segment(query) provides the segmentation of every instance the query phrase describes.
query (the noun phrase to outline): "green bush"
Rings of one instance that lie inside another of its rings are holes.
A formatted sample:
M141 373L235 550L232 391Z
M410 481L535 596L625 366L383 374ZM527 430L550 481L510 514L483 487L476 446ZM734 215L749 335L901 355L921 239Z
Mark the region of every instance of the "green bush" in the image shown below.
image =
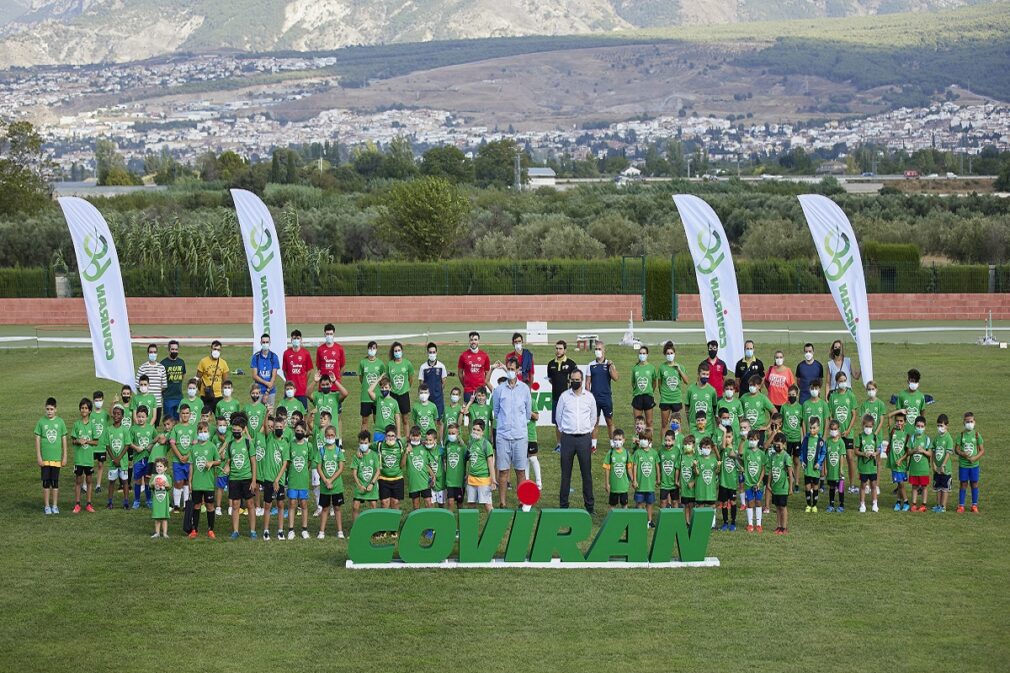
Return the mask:
M864 263L869 262L883 263L888 262L900 262L919 265L920 260L920 253L918 248L915 244L907 243L884 243L873 240L867 240L860 243L860 250Z

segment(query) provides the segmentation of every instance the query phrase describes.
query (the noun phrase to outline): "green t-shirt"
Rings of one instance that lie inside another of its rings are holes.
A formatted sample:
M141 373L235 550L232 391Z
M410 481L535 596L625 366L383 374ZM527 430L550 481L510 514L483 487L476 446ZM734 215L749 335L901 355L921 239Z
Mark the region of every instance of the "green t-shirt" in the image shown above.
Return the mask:
M708 437L712 439L715 445L721 452L722 441L724 433L720 426L709 421L704 430L700 430L696 426L691 428L688 433L694 436L695 440L695 446L699 448L703 438Z
M293 398L285 398L276 404L277 408L284 408L287 412L287 420L286 424L290 427L293 427L295 421L294 419L293 412L297 411L301 413L304 419L306 411L304 404L296 398L292 397ZM220 402L218 408L220 411Z
M481 437L479 441L472 441L470 445L467 472L468 470L468 476L481 479L487 478L491 477L488 465L488 458L494 455L491 445L485 437Z
M608 477L608 481L611 493L619 494L628 493L630 486L630 481L628 469L628 465L631 460L627 451L622 447L620 448L611 448L603 464L607 469Z
M825 457L826 479L829 481L839 481L841 476L841 470L846 458L846 451L843 439L840 437L836 439L829 437L825 441L826 456Z
M386 441L378 442L375 449L379 453L381 466L380 479L387 480L396 480L403 477L401 462L404 449L402 441L398 439L393 445L389 445Z
M828 402L832 419L839 422L842 436L847 436L847 431L852 418L855 413L857 406L856 398L851 390L847 389L845 391L837 390L830 395Z
M156 441L157 430L154 426L147 422L144 426L136 425L126 428L124 417L123 427L130 431L131 435L131 443L135 448L134 461L140 461L147 457L151 463L158 458L165 458L168 454L168 443L162 444Z
M717 497L717 490L718 482L716 471L718 464L718 460L713 452L708 456L699 456L696 461L698 472L695 488L695 498L697 502L715 502Z
M636 492L648 493L655 492L657 481L659 456L657 451L651 446L648 448L640 448L632 455L632 462L635 467L635 486Z
M633 396L642 395L653 395L654 384L658 379L658 373L656 367L649 363L639 363L634 366L631 371L631 388Z
M741 465L738 461L738 454L734 451L730 452L728 451L723 454L720 467L719 484L722 488L737 490L739 483L739 477Z
M950 474L950 463L953 456L954 439L949 432L941 434L938 433L932 443L932 451L935 470L936 474Z
M288 489L308 490L311 484L311 473L318 458L318 451L308 440L301 442L293 442L288 445L286 454L287 466L285 474Z
M230 481L252 479L252 463L254 456L254 449L251 442L246 437L236 440L229 438L225 445L224 455L229 467L229 473L228 477Z
M103 445L102 449L106 450L112 465L124 469L129 469L130 457L128 448L132 443L133 429L120 426L109 425L105 430L104 438L102 439Z
M729 399L723 397L717 400L715 411L716 417L720 416L723 409L725 409L729 412L731 420L731 427L736 434L739 430L739 421L744 415L744 406L739 398ZM718 421L718 417L712 420ZM693 422L693 418L688 420Z
M776 451L769 459L768 467L770 476L772 495L789 495L789 470L791 466L791 460L787 451Z
M974 456L978 451L980 446L984 444L982 437L976 430L970 432L966 431L961 432L956 443L962 451L970 456ZM980 465L980 458L977 462L972 462L959 455L958 457L959 467L970 468Z
M135 408L136 410L135 400L131 398L130 404L125 404L121 403L114 405L120 407L124 411L122 423L125 427L130 428L133 424L133 415ZM153 415L149 413L147 420L149 423L153 421Z
M485 433L490 432L492 425L492 415L493 409L489 400L482 404L478 403L475 398L470 405L468 413L471 429L475 420L480 419L484 421L485 425Z
M78 419L72 427L70 435L73 446L73 451L74 465L79 466L94 467L94 456L95 452L100 450L101 446L93 446L89 444L83 446L73 442L77 440L82 440L89 441L93 439L94 429L94 424L89 420L86 424L82 419Z
M414 493L429 488L428 460L427 451L423 445L410 446L410 450L407 456L406 467L407 475L407 487L408 493Z
M176 447L179 453L184 456L188 455L190 448L196 441L197 429L195 425L185 425L181 423L177 423L173 428L169 435L170 442L174 441ZM174 450L171 455L171 463L182 463L175 455Z
M230 424L232 414L241 411L242 405L238 400L233 398L231 399L221 399L216 406L216 416L223 416L228 422Z
M907 472L908 467L907 461L901 462L905 457L907 447L910 437L907 424L903 430L893 429L889 435L889 444L887 448L887 465L892 472Z
M742 457L744 480L744 484L749 490L759 486L762 480L763 472L766 468L768 457L765 452L757 448L753 449L748 447L744 452Z
M358 368L358 375L361 386L359 398L361 403L368 403L372 402L369 392L370 386L379 380L386 372L386 368L383 362L376 360L368 360L368 358L360 360ZM378 389L376 389L376 397L378 398Z
M929 453L933 452L930 439L926 434L919 435L913 434L910 438L908 450L909 450L908 472L910 476L914 476L921 477L930 475L931 470ZM926 451L925 455L916 451Z
M920 391L910 391L906 389L897 394L897 399L896 408L905 411L907 423L913 425L917 417L924 414L925 404L925 395Z
M816 436L808 434L806 438L806 460L804 464L804 476L809 477L820 477L823 465L817 465L817 459L818 445L821 440L821 435Z
M716 402L717 396L714 387L706 383L703 387L696 382L689 386L686 392L686 410L688 424L693 422L698 411L704 411L710 422L715 411Z
M284 437L278 438L272 434L264 436L264 442L256 442L256 455L257 477L259 481L272 482L277 479L288 449L288 442Z
M680 457L679 467L680 471L680 489L682 498L695 498L695 486L694 463L698 455L697 453L688 454L684 453Z
M676 476L681 452L676 444L668 450L664 445L659 451L660 489L671 490L676 489Z
M535 421L531 420L527 422L528 439L528 443L535 443L538 441L537 434L537 426Z
M462 488L464 484L466 465L466 448L460 441L452 442L447 441L445 445L445 457L446 469L445 484L447 488Z
M866 415L870 415L874 421L874 430L876 431L881 418L885 417L887 413L885 403L878 399L872 400L867 399L860 404L858 413L861 418Z
M191 399L187 396L181 400L180 409L182 405L187 405L191 411L191 417L199 420L201 418L204 407L203 399L198 396ZM213 422L211 422L211 426L213 426Z
M210 442L196 442L190 447L191 487L194 492L213 492L215 488L216 469L210 464L220 459L217 450Z
M336 446L325 447L319 459L318 466L322 476L330 480L339 469L341 464L345 462L343 450ZM320 484L320 493L328 495L343 494L343 482L341 478L337 478L333 483L333 487L329 489L321 479Z
M104 435L105 429L112 426L111 418L108 412L102 410L100 411L95 411L91 414L90 419L94 427L93 434L93 438L99 441L99 446L94 449L99 450Z
M340 397L338 392L331 390L331 392L325 393L318 391L313 393L311 400L317 415L317 424L318 422L318 415L325 411L331 413L331 422L336 424L339 415L340 405Z
M769 423L771 414L776 412L776 408L765 394L760 392L752 395L749 392L741 397L745 417L750 420L752 429L758 429L765 428Z
M803 413L804 431L809 432L811 418L818 418L820 422L820 429L822 433L825 432L829 417L830 411L828 405L824 401L819 398L815 399L812 398L803 403Z
M400 361L390 361L386 366L386 373L391 382L391 389L392 393L399 395L405 394L409 392L411 385L410 379L414 375L415 371L414 367L410 360L405 358Z
M783 434L785 435L787 442L797 443L801 441L802 435L803 407L798 403L787 403L782 405L780 413L783 415Z
M681 386L683 381L684 373L683 369L678 363L670 364L664 362L658 369L660 400L660 404L673 404L682 403L683 393Z
M357 478L354 491L354 499L367 501L378 500L378 484L371 485L370 491L359 488L357 482L367 489L378 471L380 458L373 449L363 453L358 450L352 459L351 469Z
M879 448L879 443L877 435L875 433L867 435L862 431L853 438L854 449L857 453L857 471L861 474L877 475L876 453ZM870 452L874 452L874 455L868 457L859 454Z
M445 489L446 476L442 461L442 448L436 443L432 448L425 448L427 462L431 470L435 475L433 488L437 492Z
M399 406L397 400L391 396L383 397L381 395L376 397L376 407L375 420L373 424L373 431L378 432L384 432L387 425L396 425L396 415L399 414Z
M251 433L263 433L263 423L267 413L265 405L259 402L255 403L249 402L242 408L248 419L248 428Z
M159 406L154 395L150 393L139 393L139 392L132 397L132 412L143 406L148 410L148 417L152 419L155 415L155 413Z
M66 425L62 418L56 416L51 420L44 416L37 422L33 433L40 438L40 451L44 462L54 462L58 463L62 461L62 440L67 434Z
M420 427L423 436L429 429L436 429L436 425L438 418L438 410L434 403L429 401L414 403L411 412L412 425Z
M444 408L444 420L446 427L450 423L454 422L461 425L462 421L460 415L462 411L463 405L459 404L454 405L446 404Z

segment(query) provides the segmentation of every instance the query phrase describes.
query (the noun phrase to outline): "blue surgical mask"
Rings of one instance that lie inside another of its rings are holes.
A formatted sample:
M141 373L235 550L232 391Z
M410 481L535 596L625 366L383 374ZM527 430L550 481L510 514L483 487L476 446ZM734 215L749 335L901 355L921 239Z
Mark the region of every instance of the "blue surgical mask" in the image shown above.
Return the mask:
M150 362L155 362L157 358L157 354L155 353L148 353L148 358Z

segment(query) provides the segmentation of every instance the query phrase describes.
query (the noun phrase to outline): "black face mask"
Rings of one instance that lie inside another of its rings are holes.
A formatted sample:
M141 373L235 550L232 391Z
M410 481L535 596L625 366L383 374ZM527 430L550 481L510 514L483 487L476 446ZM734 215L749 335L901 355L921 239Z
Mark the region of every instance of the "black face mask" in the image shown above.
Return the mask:
M280 438L284 435L284 430L285 429L282 428L273 430L275 437Z
M326 394L330 392L331 388L330 386L321 386L320 388L320 392L324 394Z
M841 350L837 348L833 348L835 349L832 349L832 355L835 357L839 356L841 354Z
M130 395L123 395L122 399L123 401L128 403L130 401L131 397Z
M709 351L708 349L708 354L709 358L713 359L716 358L718 351L716 350L710 349Z
M232 431L232 434L233 438L237 439L241 438L242 434L242 431Z
M570 382L570 386L572 390L578 390L581 388L582 382L581 380L577 381L572 381Z
M253 404L259 403L260 399L260 397L258 396L255 396L251 398Z
M792 395L791 394L788 398L788 399L790 403L794 403L797 401L797 397Z
M305 433L298 431L297 430L294 434L295 438L300 441L301 440L305 438Z
M178 352L170 352L169 356L171 360L172 359L176 359L178 356Z

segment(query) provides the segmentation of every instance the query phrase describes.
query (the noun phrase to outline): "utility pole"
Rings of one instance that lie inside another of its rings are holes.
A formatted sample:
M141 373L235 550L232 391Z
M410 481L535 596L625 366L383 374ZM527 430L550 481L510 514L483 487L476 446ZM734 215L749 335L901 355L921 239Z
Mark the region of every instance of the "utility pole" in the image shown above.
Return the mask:
M688 157L687 160L687 177L689 181L691 178L691 169L692 157Z
M517 145L517 149L514 161L514 187L517 192L522 190L521 175L521 150Z

